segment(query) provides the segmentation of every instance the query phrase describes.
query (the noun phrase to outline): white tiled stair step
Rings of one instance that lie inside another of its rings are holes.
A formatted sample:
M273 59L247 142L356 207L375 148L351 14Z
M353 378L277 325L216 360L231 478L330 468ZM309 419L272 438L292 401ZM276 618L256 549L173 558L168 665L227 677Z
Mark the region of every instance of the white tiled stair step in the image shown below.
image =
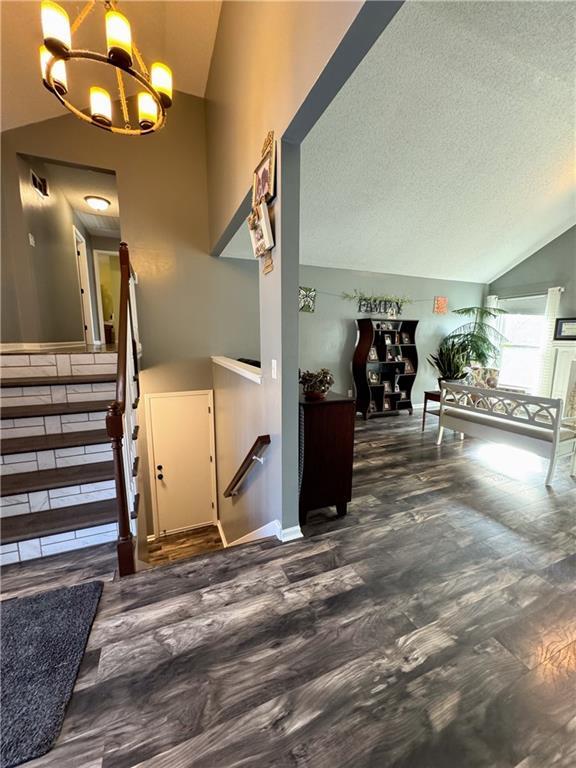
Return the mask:
M69 486L17 494L0 498L0 518L16 515L28 514L50 509L57 509L115 498L115 484L113 479L100 482Z
M105 429L106 411L109 403L100 397L91 402L82 401L78 403L47 404L26 406L14 406L19 410L15 411L10 407L3 407L2 412L2 437L6 439L14 437L31 437L35 435L46 435L64 432L79 432L86 429ZM76 412L69 412L71 408Z
M28 539L0 546L0 565L6 565L10 564L84 548L115 541L118 536L118 528L117 523L109 523L109 524L74 530L47 536Z
M46 469L4 476L0 490L0 494L2 506L9 506L14 503L21 503L14 501L23 495L47 491L50 499L56 499L71 495L86 494L114 487L114 461L101 461L96 463L60 468Z
M92 430L105 429L105 422L106 412L103 410L94 412L17 418L13 419L5 418L1 421L2 435L4 439L61 433L74 432L85 430Z
M92 353L50 354L32 353L19 355L0 355L0 363L3 378L15 378L41 376L74 375L105 374L115 373L117 362L117 353Z
M79 402L92 401L114 400L115 394L115 385L113 381L104 383L95 383L33 386L3 387L1 391L1 404L5 407Z
M0 456L0 475L3 476L46 469L62 468L105 461L111 461L113 457L110 442L98 444L68 448L59 448L52 450L37 451L28 453L19 453Z

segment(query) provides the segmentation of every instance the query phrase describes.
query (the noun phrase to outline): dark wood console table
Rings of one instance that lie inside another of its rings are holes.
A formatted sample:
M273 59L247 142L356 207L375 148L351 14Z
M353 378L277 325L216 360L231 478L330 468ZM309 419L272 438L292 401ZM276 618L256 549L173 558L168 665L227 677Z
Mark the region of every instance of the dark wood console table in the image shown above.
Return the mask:
M299 448L300 468L300 490L299 513L300 525L305 524L308 511L335 505L339 516L345 516L347 509L347 503L351 500L354 439L354 429L356 406L355 399L334 393L328 393L325 399L317 401L308 401L301 397L300 402L300 444Z
M427 406L429 401L440 403L441 398L441 394L440 390L430 390L424 392L424 401L422 421L422 432L425 428L426 418L426 414L431 413L435 415L439 415L439 410L429 411L427 410Z

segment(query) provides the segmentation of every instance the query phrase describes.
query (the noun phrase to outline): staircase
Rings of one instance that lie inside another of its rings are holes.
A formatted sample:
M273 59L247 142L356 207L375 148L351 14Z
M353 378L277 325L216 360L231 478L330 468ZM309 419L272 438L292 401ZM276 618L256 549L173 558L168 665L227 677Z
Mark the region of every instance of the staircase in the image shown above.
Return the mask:
M118 536L116 495L111 447L105 424L106 411L115 396L117 353L97 353L75 354L56 353L4 354L0 359L2 370L0 415L1 419L0 564L13 563L116 540Z

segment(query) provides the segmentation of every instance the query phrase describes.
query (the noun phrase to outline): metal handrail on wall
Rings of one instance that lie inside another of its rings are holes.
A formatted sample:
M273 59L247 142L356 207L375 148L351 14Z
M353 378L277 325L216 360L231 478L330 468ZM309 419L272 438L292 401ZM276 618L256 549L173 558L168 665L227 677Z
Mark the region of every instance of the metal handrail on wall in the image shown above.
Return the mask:
M106 428L112 447L118 516L118 529L117 552L119 575L123 576L135 573L134 539L131 527L130 503L134 503L134 490L131 459L132 455L131 446L124 441L124 436L128 434L128 441L132 440L134 421L133 412L137 406L138 394L138 351L137 326L135 318L135 307L131 298L131 282L133 275L130 264L129 251L126 242L121 242L119 251L121 279L120 292L116 391L114 400L108 408L106 419ZM127 393L132 400L126 409Z

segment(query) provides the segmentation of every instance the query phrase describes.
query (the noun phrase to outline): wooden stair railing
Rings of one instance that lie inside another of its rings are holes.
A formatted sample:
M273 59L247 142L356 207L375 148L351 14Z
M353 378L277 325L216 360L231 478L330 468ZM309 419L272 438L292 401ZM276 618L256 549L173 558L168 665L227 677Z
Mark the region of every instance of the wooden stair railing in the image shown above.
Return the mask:
M137 356L137 344L134 338L134 322L130 299L130 281L132 274L127 243L121 242L119 250L121 279L120 289L116 391L114 400L109 406L106 418L106 428L112 447L118 516L118 530L117 551L119 575L123 576L135 573L134 543L130 523L125 455L123 444L125 431L126 393L132 391L131 381L127 384L127 367L134 371L132 378L137 382L138 361ZM128 349L130 349L132 360L128 361ZM127 437L131 438L131 430ZM128 473L132 474L132 466Z
M246 455L240 466L229 484L223 494L227 498L239 494L240 487L248 474L254 466L256 462L263 463L262 454L271 441L270 436L267 434L258 437Z

